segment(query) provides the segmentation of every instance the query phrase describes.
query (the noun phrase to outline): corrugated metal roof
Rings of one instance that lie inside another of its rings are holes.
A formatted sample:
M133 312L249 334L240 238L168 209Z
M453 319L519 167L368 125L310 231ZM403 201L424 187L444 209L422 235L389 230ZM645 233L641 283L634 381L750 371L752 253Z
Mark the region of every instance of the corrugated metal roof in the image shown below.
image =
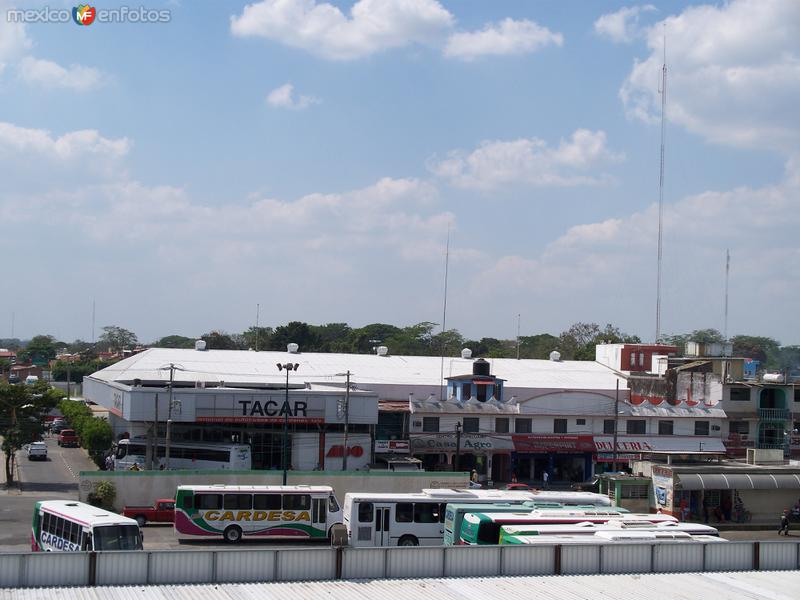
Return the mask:
M243 384L262 384L285 385L285 375L276 368L276 363L300 363L299 371L290 373L290 382L339 383L344 380L339 374L349 370L353 373L352 380L362 388L369 388L369 384L437 386L442 384L441 357L413 356L384 356L355 354L266 352L223 350L206 350L153 348L123 360L92 375L98 380L131 383L135 378L147 382L167 382L170 370L163 368L173 362L183 368L175 372L175 379L180 382L224 382L228 385ZM492 374L505 379L506 388L597 390L614 390L618 379L622 390L627 390L626 380L605 366L591 361L559 361L524 359L489 359ZM445 358L444 377L470 371L473 359Z
M658 600L709 598L745 600L751 599L794 600L800 587L800 571L755 571L679 574L643 574L439 579L304 582L244 584L129 586L86 588L0 589L0 600L129 600L134 594L138 600L317 600L322 597L328 600L354 600L380 598L391 598L395 600L417 600L423 597L427 600L507 600L511 598L592 599L617 598Z

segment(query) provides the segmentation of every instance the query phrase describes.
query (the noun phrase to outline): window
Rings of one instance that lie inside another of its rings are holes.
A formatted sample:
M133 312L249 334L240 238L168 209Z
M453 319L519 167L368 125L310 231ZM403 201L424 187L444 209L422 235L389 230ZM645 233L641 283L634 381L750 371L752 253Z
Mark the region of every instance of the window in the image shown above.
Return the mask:
M576 422L577 425L584 425L586 424L586 420L582 418L583 419L577 419Z
M515 418L515 433L531 433L532 429L532 418Z
M414 503L414 523L439 523L439 503Z
M749 435L749 421L729 421L729 432L732 434Z
M479 421L481 420L477 417L463 417L463 433L479 433Z
M361 523L372 523L373 517L373 503L367 502L360 502L358 505L358 521Z
M603 422L603 434L613 434L615 431L615 419L605 419Z
M252 496L249 494L225 494L223 504L223 508L226 510L239 510L241 509L248 510L252 508Z
M621 498L640 499L648 499L649 486L645 485L623 485L621 488Z
M206 510L220 509L222 506L222 494L197 494L195 497L195 509Z
M554 427L553 429L554 433L567 433L567 419L554 419Z
M674 423L672 420L662 420L658 422L658 435L673 435Z
M311 506L311 496L307 494L284 494L282 499L283 509L286 510L309 510Z
M636 353L634 352L633 351L630 355L630 367L632 368L636 366Z
M495 418L495 433L509 433L509 418Z
M477 400L480 402L486 402L487 398L487 385L477 385Z
M329 513L333 513L337 512L341 509L340 508L336 499L334 495L330 495L328 501L328 511Z
M702 436L709 436L709 421L695 421L695 435Z
M730 401L750 401L750 389L745 387L730 387Z
M256 510L281 510L281 494L256 494L253 499L253 508Z
M414 503L397 503L395 507L395 521L399 523L409 523L413 522L414 510Z
M626 430L627 434L636 434L641 435L646 434L646 421L642 419L643 420L627 420L626 425Z
M461 396L462 401L464 401L468 400L471 396L471 383L465 383L463 384L462 385L462 398Z
M800 402L800 388L795 388L794 393L794 402Z
M439 417L423 417L423 432L439 432Z
M639 353L639 365L640 367L644 367L644 353L642 352L643 353Z

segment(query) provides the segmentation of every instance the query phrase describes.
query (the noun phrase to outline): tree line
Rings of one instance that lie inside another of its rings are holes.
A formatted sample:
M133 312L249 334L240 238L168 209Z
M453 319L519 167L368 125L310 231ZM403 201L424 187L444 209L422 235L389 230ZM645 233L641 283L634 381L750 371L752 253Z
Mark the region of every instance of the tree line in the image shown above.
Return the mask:
M342 322L317 325L296 321L275 327L251 327L239 334L213 330L194 338L175 334L162 337L147 346L174 348L193 348L197 339L205 340L207 349L256 350L283 351L291 342L298 343L301 352L345 353L366 354L375 352L377 346L387 346L393 355L451 356L459 354L462 348L471 348L474 357L545 359L556 349L564 360L594 360L596 343L642 343L638 336L626 333L615 325L577 322L557 335L542 333L521 336L517 339L485 337L478 339L465 338L456 328L437 332L438 325L430 321L403 327L382 323L375 323L356 328ZM37 335L26 343L19 340L0 340L0 347L17 347L21 362L32 358L49 361L62 349L80 357L69 365L59 362L54 366L55 379L65 381L68 367L71 381L80 382L83 376L105 367L109 362L98 359L101 352L132 350L140 344L136 334L119 326L106 326L95 345L78 339L71 343L60 342L48 335ZM792 371L800 368L800 346L783 346L775 339L763 336L735 335L728 340L733 346L733 355L758 360L763 369ZM680 355L684 352L686 342L725 342L724 337L717 329L701 329L686 333L661 336L659 342L677 346Z

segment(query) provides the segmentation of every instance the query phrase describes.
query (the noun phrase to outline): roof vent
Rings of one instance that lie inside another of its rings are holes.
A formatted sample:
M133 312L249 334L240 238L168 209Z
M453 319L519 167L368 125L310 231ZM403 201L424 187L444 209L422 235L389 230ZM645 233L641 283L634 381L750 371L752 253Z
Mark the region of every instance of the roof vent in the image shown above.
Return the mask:
M205 351L206 349L206 341L201 339L202 340L196 340L195 343L195 350L198 351Z
M462 359L471 359L472 355L472 351L468 348L464 348L463 350L462 348L461 355Z
M287 345L287 349L288 353L294 354L298 353L299 347L300 346L296 343L290 343Z
M549 359L554 362L559 362L561 359L561 354L556 349L549 354Z
M378 356L387 356L388 354L388 347L386 346L379 346L376 348L376 352Z

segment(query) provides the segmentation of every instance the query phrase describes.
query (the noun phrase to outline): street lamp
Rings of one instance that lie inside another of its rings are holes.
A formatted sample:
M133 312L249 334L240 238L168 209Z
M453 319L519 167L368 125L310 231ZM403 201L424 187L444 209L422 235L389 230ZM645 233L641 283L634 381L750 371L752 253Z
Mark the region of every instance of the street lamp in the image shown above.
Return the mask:
M282 454L283 485L287 486L288 454L288 419L290 410L289 401L289 372L293 370L296 371L299 369L299 363L287 363L285 364L277 363L278 371L286 370L285 400L282 409L284 416Z
M336 376L346 376L346 386L344 404L344 417L343 454L343 461L342 470L347 471L348 453L349 455L348 446L349 418L350 381L351 372L349 370L345 373L337 373Z

